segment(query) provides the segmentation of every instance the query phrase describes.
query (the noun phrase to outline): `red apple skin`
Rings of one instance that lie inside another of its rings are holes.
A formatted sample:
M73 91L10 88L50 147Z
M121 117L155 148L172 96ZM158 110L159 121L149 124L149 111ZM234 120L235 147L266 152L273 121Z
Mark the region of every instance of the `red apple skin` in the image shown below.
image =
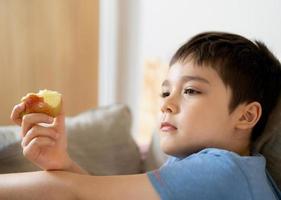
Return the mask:
M44 98L39 96L35 94L31 94L22 99L22 100L25 104L25 110L22 114L22 116L26 114L33 113L43 113L48 115L52 117L56 117L59 114L60 108L54 108L50 106L46 103L44 102Z

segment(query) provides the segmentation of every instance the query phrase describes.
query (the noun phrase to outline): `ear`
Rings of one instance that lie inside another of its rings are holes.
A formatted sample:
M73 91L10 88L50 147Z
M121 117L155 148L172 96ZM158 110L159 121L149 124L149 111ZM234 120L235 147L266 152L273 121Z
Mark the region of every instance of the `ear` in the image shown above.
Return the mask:
M259 102L251 102L251 103L245 104L243 104L239 113L238 120L236 124L236 128L241 130L245 130L252 129L256 124L260 118L262 113L262 108Z

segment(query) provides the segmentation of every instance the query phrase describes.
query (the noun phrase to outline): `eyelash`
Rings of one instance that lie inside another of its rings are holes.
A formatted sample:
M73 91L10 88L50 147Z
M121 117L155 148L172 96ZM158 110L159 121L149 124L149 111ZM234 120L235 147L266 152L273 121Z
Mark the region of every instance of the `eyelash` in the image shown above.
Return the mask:
M160 95L160 97L164 98L170 95L170 92L162 92Z
M188 88L189 89L184 89L184 94L194 95L201 94L201 92L194 89Z
M184 94L187 94L192 96L195 95L201 94L201 92L190 88L186 89L184 89ZM164 92L159 95L163 98L164 98L170 95L170 92Z

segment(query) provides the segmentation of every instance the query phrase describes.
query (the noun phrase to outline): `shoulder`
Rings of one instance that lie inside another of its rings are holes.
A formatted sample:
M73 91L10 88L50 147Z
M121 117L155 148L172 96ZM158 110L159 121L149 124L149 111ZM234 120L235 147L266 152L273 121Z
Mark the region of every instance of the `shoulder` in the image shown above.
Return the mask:
M233 172L233 169L238 168L240 168L240 165L244 163L242 157L235 153L226 150L213 148L207 148L197 153L195 153L189 156L184 158L180 158L170 157L162 168L178 168L182 167L186 168L187 166L190 171L193 167L195 170L213 170L219 169L220 171L226 169L230 169L229 172ZM198 169L198 165L199 166L201 167Z
M256 154L255 156L241 156L237 153L222 149L212 148L206 148L197 153L195 153L191 155L184 158L182 158L170 157L167 162L169 164L181 163L182 164L191 163L198 164L202 164L202 162L207 162L210 164L214 164L214 166L222 164L223 165L229 164L230 165L236 167L239 165L250 165L254 164L255 165L259 164L260 165L264 165L266 161L264 157L260 154Z
M248 182L245 174L242 157L232 152L219 149L209 148L181 159L173 159L159 169L149 173L149 177L152 183L158 190L162 190L166 187L165 192L169 191L173 193L182 193L186 195L194 195L203 199L213 196L215 198L218 194L221 195L222 199L230 194L242 195L241 197L249 195L247 188L248 188ZM200 195L207 195L204 197Z

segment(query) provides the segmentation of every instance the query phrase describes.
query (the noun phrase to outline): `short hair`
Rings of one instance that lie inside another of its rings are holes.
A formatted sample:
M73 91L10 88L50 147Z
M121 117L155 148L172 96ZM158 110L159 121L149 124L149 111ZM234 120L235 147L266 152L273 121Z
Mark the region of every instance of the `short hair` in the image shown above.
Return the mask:
M249 103L255 101L259 102L262 107L262 116L252 131L251 141L255 141L261 134L264 129L270 114L276 104L280 95L281 87L281 65L277 58L270 52L266 45L259 41L255 41L253 42L239 35L222 32L205 32L197 35L192 38L179 48L170 61L170 66L177 62L181 62L183 63L190 60L199 66L205 66L213 68L218 74L226 86L230 87L232 93L232 97L229 106L230 114L240 103Z

